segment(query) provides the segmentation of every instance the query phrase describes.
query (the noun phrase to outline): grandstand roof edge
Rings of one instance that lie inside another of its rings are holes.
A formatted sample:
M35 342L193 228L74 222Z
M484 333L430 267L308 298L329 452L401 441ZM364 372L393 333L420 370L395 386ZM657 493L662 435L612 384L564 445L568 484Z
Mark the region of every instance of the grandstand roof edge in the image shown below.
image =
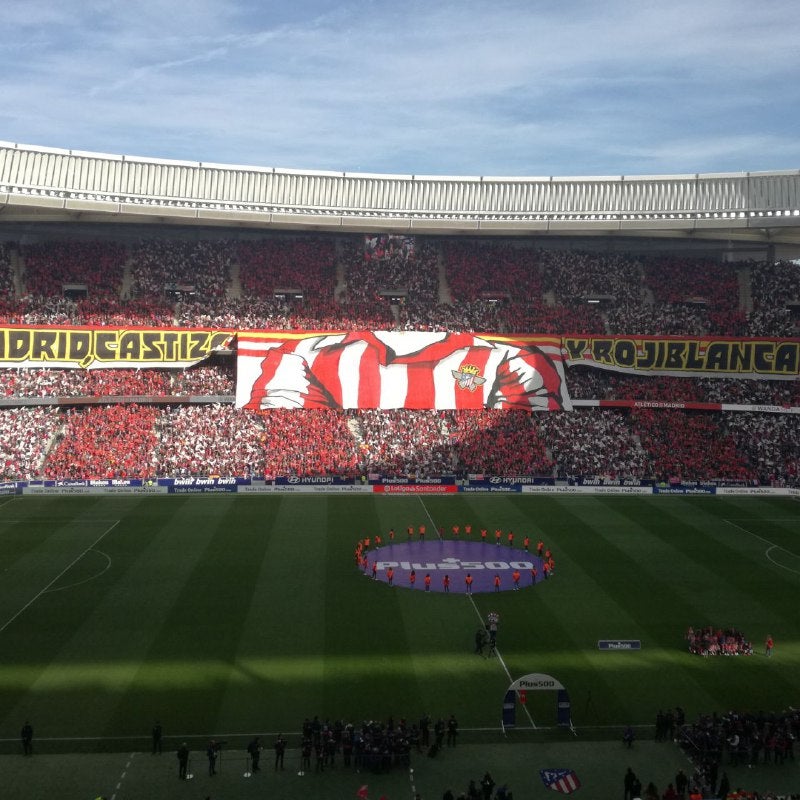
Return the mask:
M511 182L616 181L623 182L647 180L676 180L787 175L794 176L800 175L800 168L779 170L646 175L586 176L462 176L356 172L286 168L251 165L231 164L116 154L25 144L0 140L0 148L100 159L204 168L278 173L283 174L333 176L339 177L385 179L492 182L496 181Z

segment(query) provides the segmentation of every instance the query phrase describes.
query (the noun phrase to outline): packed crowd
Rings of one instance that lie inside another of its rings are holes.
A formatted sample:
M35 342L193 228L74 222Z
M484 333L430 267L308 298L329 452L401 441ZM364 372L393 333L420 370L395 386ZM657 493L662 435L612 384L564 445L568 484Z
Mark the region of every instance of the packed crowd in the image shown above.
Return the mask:
M800 270L795 264L723 266L680 259L649 260L563 251L539 251L522 244L427 240L366 259L363 238L308 236L267 236L238 241L170 238L143 240L128 246L112 241L58 241L0 247L0 318L9 323L46 324L188 325L226 328L313 329L385 328L559 332L736 332L743 326L740 297L744 278L750 279L754 315L784 308L800 295ZM150 458L94 465L97 474L131 470L144 474L191 474L200 469L199 455L227 437L242 443L214 463L220 473L244 469L249 474L393 474L476 473L535 474L566 478L578 475L697 479L709 478L797 485L800 429L794 415L734 412L718 414L656 409L614 410L580 409L571 414L533 415L488 412L370 412L245 415L207 405L184 410L177 407L152 411L152 430L137 428L145 442L158 438L161 451L136 446ZM235 388L232 362L214 361L188 370L7 370L4 398L107 397L231 397ZM567 382L573 398L727 402L779 406L800 406L800 382L717 379L642 378L577 367L567 370ZM70 475L93 457L65 452L63 441L87 412L77 408L69 412L47 412L48 425L62 432L37 459L23 453L7 460L6 475L32 476L47 456L47 475L69 463ZM103 426L118 424L120 411L104 405L91 410L97 426L81 429L86 442L71 445L103 456ZM765 329L761 319L759 333L796 332L796 328ZM18 423L4 413L3 427L14 432ZM604 306L586 304L590 296L604 298ZM311 452L303 441L320 443Z
M442 412L403 410L365 410L348 415L352 430L359 441L365 471L388 475L413 474L419 477L430 477L453 472L454 466L446 415Z
M645 286L653 296L662 321L666 327L627 331L631 333L649 334L745 335L746 317L740 309L738 274L735 268L709 261L690 261L671 258L660 258L647 262L644 271ZM686 327L680 327L682 321Z
M564 256L535 251L530 248L499 243L487 244L470 244L448 241L442 244L446 281L452 296L451 315L455 316L454 326L458 326L459 316L467 325L460 329L514 333L534 331L541 333L606 333L604 321L593 305L586 304L585 299L592 292L589 286L573 294L569 290L562 292L556 290L559 280L558 270L564 263ZM576 267L575 283L581 280Z
M606 317L610 331L624 331L630 335L679 335L700 336L711 332L705 311L696 305L688 304L638 304L636 305L617 305L607 311Z
M343 415L322 411L299 414L279 409L264 416L237 412L231 404L209 404L165 406L126 404L62 408L51 406L14 407L0 410L0 452L4 453L0 478L10 480L45 478L142 478L198 476L260 476L337 474L352 477L362 474L359 449Z
M572 399L643 400L677 402L704 402L746 405L800 406L800 382L791 380L762 381L754 379L712 378L683 378L671 376L647 376L643 377L582 366L574 366L567 370L566 377Z
M359 450L343 415L325 411L309 411L299 414L286 410L277 410L265 415L237 412L232 405L213 404L169 407L160 413L155 421L157 441L144 468L148 470L148 477L218 475L264 476L268 480L280 475L311 475L334 474L355 477L359 474Z
M49 479L64 478L69 479L131 477L150 477L148 466L156 444L155 422L158 411L155 407L140 405L134 403L100 407L90 406L83 409L71 409L67 411L57 434L55 443L48 453L44 467L44 476Z
M644 302L643 268L640 259L617 255L606 255L564 250L542 252L542 257L546 291L551 291L558 300L585 301L590 298L607 299L615 305L635 306Z
M470 412L466 411L449 412L454 425L450 433L458 471L462 473L520 475L552 475L553 461L548 452L547 446L536 425L536 419L523 412L513 411L501 414L487 410Z
M517 298L540 302L544 292L541 276L541 268L536 252L528 248L504 243L486 244L461 242L454 240L445 240L441 246L448 285L454 300L469 301L485 298Z
M663 376L639 377L580 367L568 369L567 379L572 399L659 401L667 403L700 402L767 406L776 410L800 406L800 381L763 381L744 379L697 379ZM726 470L716 477L736 478L737 469L742 480L756 479L764 484L796 483L800 448L800 425L796 414L770 413L755 411L724 411L720 413L693 415L708 435L699 440L703 447L717 435L723 438L714 444L713 458L724 457L727 462ZM651 441L648 436L672 442L664 428L670 425L670 416L659 410L643 411L624 416L627 430L637 435L644 429L646 433L643 442ZM689 444L694 472L705 471L707 459ZM654 446L650 461L662 463L656 474L669 467L659 456L666 454L663 441L661 446ZM682 421L674 430L678 443L684 438ZM680 420L689 419L688 412L677 412ZM730 449L731 442L736 456Z
M416 722L409 722L405 718L381 720L365 720L360 723L346 722L342 719L322 720L317 716L303 720L300 736L300 770L309 770L313 769L318 772L336 768L337 764L361 772L385 773L395 767L408 767L413 754L435 756L444 745L455 747L458 734L458 722L452 714L446 720L442 717L435 719L426 713Z
M659 481L676 481L729 480L747 482L752 482L758 478L755 472L736 449L734 439L720 428L719 414L668 409L636 408L630 412L631 429L647 452L652 465L652 475Z
M11 249L8 244L4 242L0 242L0 307L4 307L12 300L14 292L14 285L11 267Z
M240 280L244 296L248 298L271 299L277 292L290 290L299 291L308 299L324 299L330 296L335 286L336 278L335 270L336 254L333 239L317 237L256 239L240 242L235 250L240 269Z
M787 761L795 761L794 743L800 733L800 713L793 708L786 711L750 713L733 710L723 714L703 714L694 721L680 726L677 732L677 741L694 766L689 788L700 792L700 797L759 797L764 800L776 795L749 793L732 787L725 771L726 766L766 764L780 765Z
M20 254L24 260L24 277L26 292L35 298L61 297L70 287L88 292L92 295L113 300L118 299L127 255L124 245L110 240L95 241L71 240L56 242L50 241L20 246Z
M316 716L311 720L304 720L301 737L301 769L310 771L312 755L315 771L320 772L335 768L338 760L345 767L360 772L380 773L389 771L394 767L409 767L412 748L419 748L420 732L416 725L408 726L404 719L400 719L396 725L392 718L386 721L363 721L359 726L337 720L332 724L329 720L321 721Z
M379 259L365 257L363 236L333 237L309 234L265 236L239 240L153 237L126 246L116 241L46 241L25 245L4 244L0 257L0 314L8 321L33 324L61 323L80 324L214 325L233 328L386 328L558 333L681 334L794 336L798 332L792 303L800 298L798 267L794 263L722 265L685 258L646 259L558 250L537 250L522 244L421 240L409 251L399 249ZM15 292L10 255L15 249L20 255L19 294ZM85 296L70 294L67 287L85 287ZM393 309L387 295L398 294L402 302ZM744 285L752 295L752 311L746 316L747 294ZM600 299L601 305L589 305L588 298Z
M61 422L60 414L54 408L46 406L32 406L0 410L0 452L2 456L0 480L14 480L23 477L38 477L42 475L44 462Z
M566 479L583 476L594 476L615 479L639 478L653 474L655 467L646 451L636 437L632 436L630 427L627 423L627 415L614 410L589 409L576 409L573 413L540 415L535 420L540 430L542 439L547 442L555 466L557 479Z
M184 370L154 369L135 370L131 369L81 370L40 368L34 369L7 370L4 374L4 393L6 398L104 397L218 396L233 396L235 389L235 375L232 363L221 363L214 366L199 366Z
M5 306L2 315L2 322L21 325L73 325L150 326L161 327L175 325L175 312L173 305L166 305L164 300L138 299L118 300L92 296L76 299L65 297L55 297L37 298L26 296Z
M722 416L725 428L735 442L738 450L745 458L762 483L773 485L797 485L800 474L800 420L796 414L762 414L751 412L725 412Z
M800 303L800 269L795 262L780 262L775 264L750 264L753 310L749 317L747 334L751 336L780 336L793 337L798 335L797 318L797 308L790 305Z
M215 391L213 386L180 386L176 375L172 384L142 382L97 384L97 390L137 400L142 417L124 429L125 460L120 459L119 448L108 448L128 405L34 407L49 430L60 432L40 443L35 457L23 448L31 429L23 409L11 407L0 410L0 420L6 444L5 478L76 477L85 468L85 477L170 477L208 474L262 476L270 480L279 475L338 475L353 478L369 474L423 478L438 475L534 475L565 480L581 477L654 480L658 482L719 481L784 486L799 485L800 422L795 415L763 415L732 412L722 415L676 410L577 409L571 413L528 415L521 412L461 411L308 411L274 410L265 415L238 411L229 403L182 404L169 399L170 405L142 405L139 393L149 389L167 397Z
M128 259L132 281L130 292L131 296L151 298L167 295L171 292L181 295L185 294L205 300L222 296L226 293L229 281L229 270L234 247L230 240L187 240L167 238L143 239L131 249Z
M231 405L212 404L208 405L186 405L168 409L154 420L157 439L150 454L148 466L150 473L148 477L168 475L177 477L207 475L225 476L263 474L260 469L264 456L260 438L263 429L257 416L238 414Z
M355 241L344 248L343 258L346 276L346 290L348 299L358 301L372 307L379 304L387 292L406 295L407 301L422 305L436 305L439 301L438 250L429 244L420 244L410 256L401 251L386 254L382 259L365 258L363 243Z

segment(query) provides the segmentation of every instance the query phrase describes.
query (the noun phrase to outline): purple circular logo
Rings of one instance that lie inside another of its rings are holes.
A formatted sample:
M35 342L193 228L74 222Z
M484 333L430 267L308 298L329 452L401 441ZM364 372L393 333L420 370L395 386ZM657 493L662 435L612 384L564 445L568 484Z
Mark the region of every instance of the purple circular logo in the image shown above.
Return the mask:
M434 540L430 541L414 541L384 546L363 553L359 569L367 576L391 585L413 590L462 594L473 594L525 589L545 579L544 559L524 550L480 542L452 540Z

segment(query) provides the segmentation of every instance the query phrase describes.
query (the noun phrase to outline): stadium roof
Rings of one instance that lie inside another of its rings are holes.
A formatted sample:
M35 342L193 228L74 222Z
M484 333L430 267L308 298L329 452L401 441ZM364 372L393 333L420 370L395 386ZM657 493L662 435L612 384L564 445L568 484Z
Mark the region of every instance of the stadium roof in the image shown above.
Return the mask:
M800 252L800 169L773 172L601 177L525 177L385 175L291 170L156 159L56 149L0 142L0 223L81 221L354 232L363 231L430 234L528 236L622 236L696 238L745 244L778 245Z

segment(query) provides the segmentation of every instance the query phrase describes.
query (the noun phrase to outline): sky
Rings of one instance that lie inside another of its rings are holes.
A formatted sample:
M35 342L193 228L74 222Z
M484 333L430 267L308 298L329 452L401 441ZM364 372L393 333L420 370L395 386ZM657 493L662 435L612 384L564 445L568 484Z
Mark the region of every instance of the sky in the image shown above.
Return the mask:
M513 0L428 2L206 0L3 0L0 58L0 141L95 152L289 169L425 175L520 177L648 175L800 169L800 20L796 0L603 0Z

